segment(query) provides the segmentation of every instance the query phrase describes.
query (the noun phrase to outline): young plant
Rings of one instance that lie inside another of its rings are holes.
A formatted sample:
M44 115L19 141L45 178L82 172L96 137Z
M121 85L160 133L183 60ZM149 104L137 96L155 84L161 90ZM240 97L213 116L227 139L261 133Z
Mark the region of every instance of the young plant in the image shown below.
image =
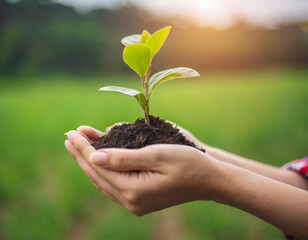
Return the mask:
M152 61L154 57L163 45L171 29L171 25L159 30L152 35L148 31L144 30L142 34L136 34L125 37L121 40L122 43L125 47L123 53L123 58L126 64L138 74L142 82L143 92L140 92L136 90L117 86L111 86L100 88L99 91L109 91L118 92L135 98L140 106L144 114L146 122L150 124L149 113L149 99L154 88L166 81L179 78L191 78L200 76L198 72L190 68L184 67L173 68L158 72L151 76Z

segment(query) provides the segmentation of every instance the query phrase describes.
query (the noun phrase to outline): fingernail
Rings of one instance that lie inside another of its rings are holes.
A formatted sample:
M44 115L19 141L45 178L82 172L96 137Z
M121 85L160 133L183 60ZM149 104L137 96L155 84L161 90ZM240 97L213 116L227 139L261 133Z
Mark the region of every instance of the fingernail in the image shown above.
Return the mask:
M73 131L71 130L65 133L63 134L66 136Z
M98 165L102 166L106 164L107 158L107 154L103 152L95 152L93 153L92 153L90 157L90 161L95 164Z
M65 142L65 146L67 150L69 150L70 144L70 143L67 139Z
M74 145L74 140L73 142L72 134L68 133L66 135L71 144Z

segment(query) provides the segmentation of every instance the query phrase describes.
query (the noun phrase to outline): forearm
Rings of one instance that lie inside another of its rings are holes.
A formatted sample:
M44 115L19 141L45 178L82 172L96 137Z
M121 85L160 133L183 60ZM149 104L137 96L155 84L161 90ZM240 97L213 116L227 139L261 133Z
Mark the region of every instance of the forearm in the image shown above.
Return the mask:
M218 173L217 178L221 179L217 182L216 189L216 193L214 199L217 202L232 206L254 215L291 234L302 239L308 239L308 207L307 202L308 196L308 192L274 180L228 164L220 162L218 168Z
M278 181L283 182L302 189L308 190L308 182L301 176L296 172L269 165L252 160L227 152L223 150L211 147L207 147L207 153L211 156L219 160L248 170L261 175L274 179Z

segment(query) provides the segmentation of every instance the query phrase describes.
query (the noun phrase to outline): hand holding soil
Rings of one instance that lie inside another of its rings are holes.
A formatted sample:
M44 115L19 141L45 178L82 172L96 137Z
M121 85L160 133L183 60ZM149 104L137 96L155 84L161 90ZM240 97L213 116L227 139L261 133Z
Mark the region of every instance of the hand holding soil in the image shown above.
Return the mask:
M105 134L88 126L82 126L76 131L71 131L66 134L68 138L65 142L65 146L77 161L82 169L88 176L99 190L114 201L123 206L135 215L139 216L168 207L194 200L210 200L235 207L254 215L301 239L308 239L308 234L306 230L308 222L307 194L308 184L306 180L294 172L260 163L214 148L204 153L190 146L171 144L163 144L151 145L138 149L123 149L117 148L96 150L91 144Z
M217 180L214 175L215 174L213 161L200 151L192 147L172 144L151 145L140 149L106 149L96 150L91 146L89 141L76 131L72 131L67 134L69 141L66 141L66 147L78 162L81 168L86 172L98 189L99 189L112 199L123 206L136 215L142 215L165 208L189 201L205 199L209 200L212 198ZM80 127L80 131L84 133L90 139L95 139L103 133L88 127Z

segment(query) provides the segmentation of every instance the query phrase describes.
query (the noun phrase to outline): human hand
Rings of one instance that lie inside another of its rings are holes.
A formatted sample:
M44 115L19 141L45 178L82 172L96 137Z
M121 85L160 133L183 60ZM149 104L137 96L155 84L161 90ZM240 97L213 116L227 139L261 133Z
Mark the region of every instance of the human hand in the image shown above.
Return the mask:
M98 139L99 138L105 135L111 129L106 128L106 131L104 132L101 131L89 126L83 125L79 127L78 126L76 133L78 133L82 135L85 138L92 144L92 143L97 141Z
M103 132L94 128L89 126L83 125L77 128L77 131L91 143L96 142L98 139L106 134L115 126L123 124L125 122L118 122L120 123L116 123L110 126L105 129L105 132Z
M215 193L217 189L216 165L216 161L200 151L191 147L179 145L170 145L166 144L158 145L152 145L139 149L104 149L96 150L91 146L89 141L76 131L67 133L69 141L65 142L66 147L99 190L115 201L122 205L137 216L142 215L182 203L195 200L214 200Z

